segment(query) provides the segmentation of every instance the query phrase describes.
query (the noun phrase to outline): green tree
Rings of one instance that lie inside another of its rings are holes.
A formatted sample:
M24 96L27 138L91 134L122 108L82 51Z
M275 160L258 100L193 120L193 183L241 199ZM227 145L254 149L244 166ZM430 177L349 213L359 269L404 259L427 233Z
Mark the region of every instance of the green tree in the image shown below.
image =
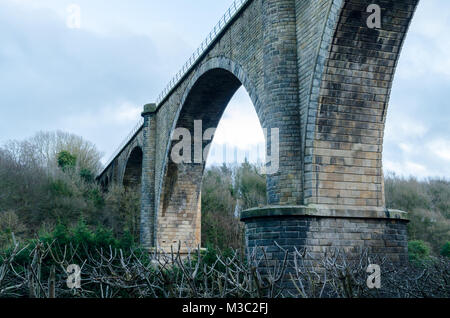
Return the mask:
M97 218L101 217L101 224L113 230L113 233L118 237L123 237L123 235L131 235L135 242L139 241L140 227L140 211L141 193L138 188L132 188L126 189L120 185L114 184L109 187L108 192L104 194L104 207L101 214L96 216Z
M58 166L64 171L68 171L74 169L76 166L76 160L77 160L76 156L65 150L58 153L57 158Z
M233 188L233 170L224 165L220 167L212 167L207 170L204 175L202 187L202 244L205 246L217 247L221 249L229 247L239 248L242 244L242 227L236 215L237 198L236 196L237 192Z
M84 139L79 136L65 132L59 131L53 132L39 132L31 138L25 141L31 144L36 148L36 152L42 160L42 165L47 169L49 173L53 173L58 164L57 159L58 154L62 151L66 151L77 157L77 166L81 169L89 169L94 176L100 172L102 165L100 161L102 155L93 143Z
M84 181L88 183L92 183L93 182L95 177L92 172L88 169L86 168L84 168L80 170L80 176Z
M266 204L266 180L265 176L260 174L258 167L246 161L238 167L229 167L225 165L208 168L205 172L202 187L202 243L206 246L223 250L229 247L238 248L243 247L243 225L239 219L239 215L242 210Z
M251 164L246 160L237 170L236 174L235 185L235 192L236 190L238 195L241 210L245 210L247 209L265 205L267 201L266 194L266 176L259 173L259 168L255 165Z

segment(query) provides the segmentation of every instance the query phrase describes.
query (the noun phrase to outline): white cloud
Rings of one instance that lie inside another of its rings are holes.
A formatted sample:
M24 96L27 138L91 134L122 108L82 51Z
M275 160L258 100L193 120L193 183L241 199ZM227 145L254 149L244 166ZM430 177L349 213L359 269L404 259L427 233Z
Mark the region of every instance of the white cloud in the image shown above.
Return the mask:
M253 163L263 162L265 157L265 143L264 134L252 102L245 89L242 86L233 97L226 109L221 119L217 128L209 156L207 160L207 165L227 163L242 162L246 159Z
M103 158L103 163L113 153L124 138L126 138L130 132L136 125L140 119L141 107L127 101L123 102L119 102L115 105L105 106L99 109L65 117L56 125L59 127L64 127L63 130L71 132L81 136L95 143L100 150L106 154Z
M112 127L127 125L138 121L142 111L141 107L136 106L129 102L123 102L110 106L105 106L99 109L70 116L62 119L63 126L76 127L97 127L100 125L109 125Z
M121 124L122 123L134 122L137 119L139 119L142 111L142 107L134 105L129 102L123 102L117 108L113 109L109 108L109 107L101 111L102 113L106 114L106 119L108 119L108 115L109 113L111 118L113 122Z
M433 153L440 158L447 161L450 161L450 141L448 140L441 139L437 139L428 143L427 146L428 150Z
M399 146L400 149L405 152L408 153L412 152L413 148L412 145L411 145L407 143L400 143Z
M425 136L429 130L428 126L416 119L410 118L402 114L401 118L394 116L397 114L392 114L388 113L386 125L385 135L385 139L387 140L405 141L405 139L419 138Z
M414 175L424 176L428 175L428 171L427 167L421 164L409 161L408 160L405 164L405 170L409 172L409 174Z
M450 79L450 41L448 35L448 31L450 28L450 3L446 0L429 0L420 2L410 28L399 63L399 67L396 77L403 79L417 79L419 80L432 74L435 76L439 75L444 77Z
M216 131L214 142L221 145L226 144L235 146L239 148L245 149L252 145L264 143L264 134L255 110L249 96L248 95L244 88L241 88L232 99L227 107Z
M396 161L384 160L383 162L384 172L394 172L399 175L406 177L413 176L420 178L425 178L432 175L431 174L427 167L421 164L415 162L409 161L399 162L401 161Z

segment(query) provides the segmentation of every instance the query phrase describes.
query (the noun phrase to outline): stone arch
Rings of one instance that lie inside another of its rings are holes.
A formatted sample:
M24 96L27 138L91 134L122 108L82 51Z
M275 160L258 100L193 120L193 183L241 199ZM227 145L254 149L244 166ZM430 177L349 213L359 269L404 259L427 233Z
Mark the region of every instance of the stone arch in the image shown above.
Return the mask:
M124 174L122 179L123 181L123 186L126 188L132 188L140 191L141 180L142 174L143 152L141 146L136 146L131 150L127 160L125 169L124 170Z
M317 38L305 36L304 24L298 22L304 32L298 34L300 87L299 91L302 125L303 170L305 207L284 207L256 209L244 212L241 218L246 224L246 243L249 248L257 246L269 249L277 248L276 239L282 242L281 246L287 250L303 248L311 250L312 259L321 259L331 249L337 248L357 257L363 249L370 254L385 257L395 262L407 260L407 216L405 212L385 209L382 164L382 154L384 127L391 88L399 55L417 4L418 0L379 1L382 20L382 29L370 29L367 25L367 7L372 4L373 0L328 0L329 6L322 16L324 22L315 27ZM284 240L285 230L282 224L304 224L296 230L288 236L297 239ZM301 22L310 21L309 10L297 10ZM296 1L299 9L307 9L307 4L314 3L314 12L318 12L316 2ZM280 230L273 231L275 224Z
M323 205L329 208L363 211L372 210L384 210L384 182L382 164L382 155L385 120L391 88L400 52L416 7L419 0L404 0L384 2L380 5L382 12L382 29L369 29L366 24L369 14L365 9L374 2L370 0L348 0L343 2L336 16L329 18L335 20L332 36L323 38L329 44L325 46L323 67L316 69L315 77L319 79L316 83L317 91L316 100L310 103L308 122L315 125L305 144L305 203Z
M186 128L193 138L195 133L194 120L202 120L201 135L209 128L216 128L229 102L235 93L241 86L245 87L251 99L263 127L264 115L261 111L260 101L257 96L255 87L246 74L242 66L225 57L217 57L208 60L199 66L186 88L180 103L170 134L163 165L163 177L158 188L156 221L157 225L157 245L163 248L168 248L179 241L186 246L194 247L200 244L201 200L201 187L206 158L200 162L195 162L193 148L191 152L191 163L182 163L175 164L171 159L171 149L177 142L171 141L176 128ZM208 140L201 143L201 150L213 140Z
M109 178L108 176L104 176L106 177L102 179L101 183L101 187L104 192L106 192L108 190L109 184Z
M258 111L261 109L261 101L258 96L256 87L247 75L242 66L234 61L224 56L221 56L208 59L198 67L185 89L170 131L170 137L166 146L166 150L164 158L163 167L167 167L167 160L172 137L182 110L188 96L192 89L202 75L214 69L222 69L231 73L236 77L245 88L248 93L257 113L261 123L263 122L262 118L263 114ZM160 190L164 180L161 180L159 188Z

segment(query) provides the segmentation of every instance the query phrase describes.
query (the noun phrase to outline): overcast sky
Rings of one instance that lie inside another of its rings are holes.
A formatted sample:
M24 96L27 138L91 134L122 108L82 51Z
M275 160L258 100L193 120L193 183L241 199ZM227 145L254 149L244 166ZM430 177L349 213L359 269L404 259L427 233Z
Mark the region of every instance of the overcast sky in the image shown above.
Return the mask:
M233 0L133 0L0 0L0 143L13 139L25 139L40 130L63 130L80 135L96 144L105 154L105 161L139 119L142 105L154 101L159 93L206 36L229 6ZM385 169L403 175L450 177L450 104L448 95L450 91L450 0L421 0L403 50L394 82L387 119L383 159ZM221 162L223 145L227 145L227 160L234 160L233 146L240 147L239 159L246 150L253 154L264 138L252 105L244 89L240 89L228 107L216 134L212 162ZM73 2L81 8L81 29L72 29L67 26L68 8Z

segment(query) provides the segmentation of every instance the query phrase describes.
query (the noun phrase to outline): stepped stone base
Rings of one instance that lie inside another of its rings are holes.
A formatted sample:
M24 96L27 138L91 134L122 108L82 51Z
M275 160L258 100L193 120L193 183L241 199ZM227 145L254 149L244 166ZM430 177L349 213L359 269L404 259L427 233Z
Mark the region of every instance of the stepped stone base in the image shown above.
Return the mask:
M265 248L269 260L282 261L285 254L280 247L290 252L307 249L310 253L312 260L319 260L324 257L326 252L337 248L351 256L356 256L363 250L367 250L369 255L385 257L394 262L407 262L407 212L379 208L345 209L311 205L309 206L276 206L252 209L242 212L241 221L245 222L245 234L247 247L251 249L257 247Z

